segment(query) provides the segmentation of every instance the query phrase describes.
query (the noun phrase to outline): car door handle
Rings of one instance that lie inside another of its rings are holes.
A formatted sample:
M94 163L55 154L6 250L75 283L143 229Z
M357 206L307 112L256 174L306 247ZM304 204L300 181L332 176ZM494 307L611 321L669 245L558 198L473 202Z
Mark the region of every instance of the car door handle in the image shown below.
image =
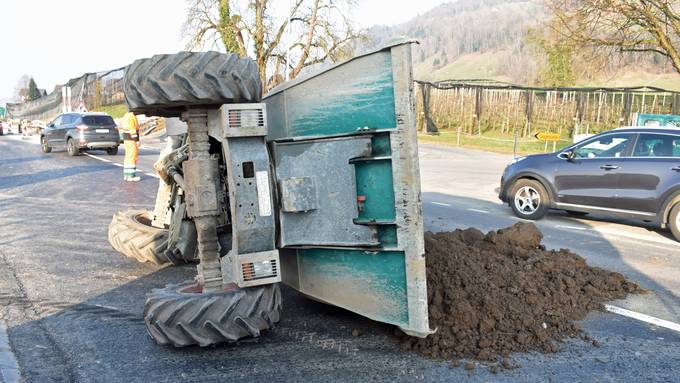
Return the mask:
M600 167L600 168L604 170L612 170L620 168L618 167L620 166L610 165L604 165Z
M671 170L678 171L680 171L680 166L676 166L676 167L671 168Z

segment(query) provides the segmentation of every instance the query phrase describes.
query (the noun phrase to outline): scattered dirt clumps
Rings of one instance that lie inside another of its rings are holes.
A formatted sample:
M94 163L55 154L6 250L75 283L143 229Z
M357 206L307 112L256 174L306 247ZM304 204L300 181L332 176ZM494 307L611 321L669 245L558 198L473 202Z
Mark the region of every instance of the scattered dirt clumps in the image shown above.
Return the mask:
M588 266L583 258L567 250L547 250L541 244L542 234L532 223L518 223L508 228L485 234L475 229L457 230L452 232L426 233L425 240L430 326L439 330L425 339L403 336L401 343L403 349L416 351L430 357L447 359L468 358L490 361L500 361L505 368L511 367L507 358L510 352L521 351L557 352L556 341L580 334L579 326L574 322L584 318L589 311L602 309L604 303L639 291L639 286L628 281L620 274Z

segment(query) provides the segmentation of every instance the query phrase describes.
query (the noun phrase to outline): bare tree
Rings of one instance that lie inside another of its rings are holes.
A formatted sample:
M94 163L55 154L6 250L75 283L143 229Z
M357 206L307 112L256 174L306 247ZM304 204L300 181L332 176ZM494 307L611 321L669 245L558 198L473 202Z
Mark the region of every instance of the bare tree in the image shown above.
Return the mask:
M31 79L30 75L24 74L19 79L14 89L13 96L13 100L16 102L24 102L28 97L28 86Z
M621 52L640 52L658 54L669 59L676 71L680 71L680 1L658 0L545 0L553 15L552 26L562 37L582 47L611 48Z
M252 55L257 62L263 86L266 90L285 80L283 73L287 73L289 79L297 77L306 67L328 61L334 62L351 56L355 40L361 38L362 34L356 31L346 13L355 0L290 0L290 7L276 15L272 8L273 0L189 0L188 15L184 30L189 40L189 48L193 49L208 46L236 53L242 56Z

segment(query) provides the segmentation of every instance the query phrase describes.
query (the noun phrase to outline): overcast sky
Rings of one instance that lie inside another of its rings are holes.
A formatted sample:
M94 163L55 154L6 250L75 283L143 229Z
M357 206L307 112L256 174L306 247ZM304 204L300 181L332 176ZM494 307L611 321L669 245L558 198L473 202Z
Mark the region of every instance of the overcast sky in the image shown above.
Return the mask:
M186 0L65 0L55 1L33 0L3 1L0 25L0 37L4 43L0 59L2 63L0 73L0 99L5 101L12 96L14 88L22 74L32 75L39 86L51 92L56 84L61 84L86 72L93 72L125 66L137 58L147 57L157 53L170 53L183 49L185 44L180 32L186 9ZM376 24L392 25L404 22L416 15L422 13L448 0L358 0L352 17L360 25L366 27ZM287 0L273 0L278 3Z

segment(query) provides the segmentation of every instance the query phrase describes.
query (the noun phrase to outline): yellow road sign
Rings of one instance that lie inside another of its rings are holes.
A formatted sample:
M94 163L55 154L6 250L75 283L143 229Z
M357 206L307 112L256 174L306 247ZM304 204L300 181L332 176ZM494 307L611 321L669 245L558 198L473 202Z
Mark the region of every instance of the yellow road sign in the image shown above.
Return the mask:
M561 136L557 133L549 133L541 132L543 133L538 133L534 135L535 138L542 141L559 141Z

